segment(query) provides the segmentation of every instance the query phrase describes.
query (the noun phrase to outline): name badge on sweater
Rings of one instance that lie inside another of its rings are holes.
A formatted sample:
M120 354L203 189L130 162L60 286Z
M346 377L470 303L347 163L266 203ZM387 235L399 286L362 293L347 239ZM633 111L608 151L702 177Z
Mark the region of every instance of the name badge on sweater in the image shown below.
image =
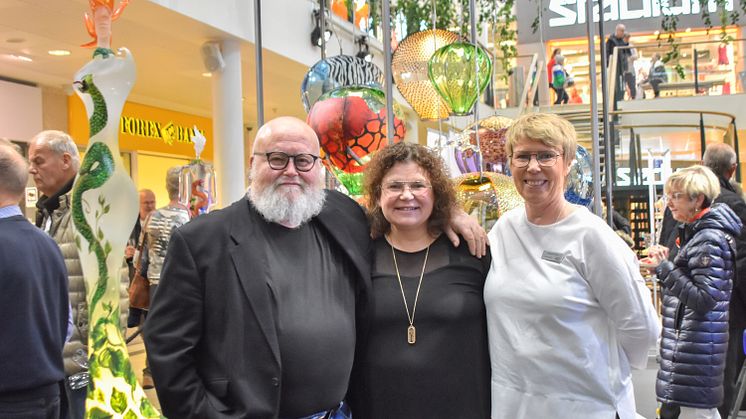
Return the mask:
M560 264L564 260L565 256L563 253L560 253L548 251L544 250L542 254L541 259Z

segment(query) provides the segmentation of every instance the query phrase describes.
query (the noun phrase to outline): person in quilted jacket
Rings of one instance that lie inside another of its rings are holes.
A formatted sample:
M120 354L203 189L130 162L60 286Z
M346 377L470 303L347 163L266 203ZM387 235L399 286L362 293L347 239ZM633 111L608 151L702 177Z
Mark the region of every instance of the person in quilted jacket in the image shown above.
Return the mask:
M711 204L720 193L720 185L717 177L708 167L696 165L678 171L669 177L665 185L668 206L674 218L681 223L676 241L678 252L672 261L665 259L665 255L656 256L656 272L662 286L663 302L663 329L660 347L661 362L656 384L657 399L665 405L659 414L662 419L677 417L668 409L680 408L679 418L720 418L717 408L723 400L723 377L728 341L728 314L735 263L735 237L740 234L742 223L733 211L725 204Z

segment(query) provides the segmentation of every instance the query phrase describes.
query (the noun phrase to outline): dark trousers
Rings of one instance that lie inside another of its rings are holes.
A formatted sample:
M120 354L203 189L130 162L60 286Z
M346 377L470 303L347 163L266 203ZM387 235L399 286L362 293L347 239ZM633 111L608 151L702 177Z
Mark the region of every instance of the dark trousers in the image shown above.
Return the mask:
M740 328L730 328L729 335L728 349L726 355L726 359L724 377L724 399L722 404L718 409L722 418L727 418L737 393L736 383L742 366L746 357L743 350L743 337L744 329Z
M64 382L64 391L62 394L62 402L60 406L61 411L60 418L65 419L83 419L85 415L85 406L87 395L87 387L83 387L79 389L74 389L70 388L67 377Z
M556 95L556 99L554 103L555 104L567 104L569 100L569 96L564 88L554 88Z
M635 74L634 74L630 72L626 72L625 74L624 72L624 80L627 87L629 91L631 101L632 99L633 101L636 97L637 90L636 85L636 79Z
M33 391L20 394L0 394L0 418L7 419L59 419L60 415L60 405L59 388L57 384L52 384L49 388L43 389L37 393Z
M654 93L654 97L656 97L656 98L660 96L660 92L659 85L663 82L660 80L650 80L649 82L652 88Z
M678 419L680 412L680 408L677 404L663 403L661 404L659 419Z

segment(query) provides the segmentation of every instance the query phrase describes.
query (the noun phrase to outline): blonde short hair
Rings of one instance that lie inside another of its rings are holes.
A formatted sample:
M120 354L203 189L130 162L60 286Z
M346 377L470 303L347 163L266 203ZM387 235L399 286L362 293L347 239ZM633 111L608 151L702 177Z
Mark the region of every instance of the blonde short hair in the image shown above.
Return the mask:
M703 203L703 208L709 207L714 200L720 193L721 190L718 178L708 167L701 165L695 165L679 170L672 174L667 180L664 187L664 191L667 195L672 189L676 189L688 195L691 199L695 199L700 195L704 195L706 198Z
M577 145L577 134L572 124L563 118L554 114L546 113L534 113L525 115L517 119L508 129L506 134L507 140L507 149L508 155L512 155L514 146L521 141L525 139L535 141L539 141L547 146L562 150L562 154L566 164L569 164L575 157Z

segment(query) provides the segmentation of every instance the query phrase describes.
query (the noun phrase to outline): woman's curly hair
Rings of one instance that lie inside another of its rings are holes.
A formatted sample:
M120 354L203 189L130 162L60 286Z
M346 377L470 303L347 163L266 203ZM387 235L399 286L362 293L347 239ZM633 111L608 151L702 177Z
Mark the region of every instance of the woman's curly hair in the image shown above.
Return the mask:
M397 163L410 161L416 163L427 175L432 186L433 198L433 209L428 221L428 231L434 235L442 231L451 218L451 211L456 202L455 193L442 158L425 146L413 143L400 142L382 149L375 154L367 165L364 174L364 190L371 227L371 233L374 238L387 234L391 229L389 221L385 218L380 205L382 181L391 168Z

